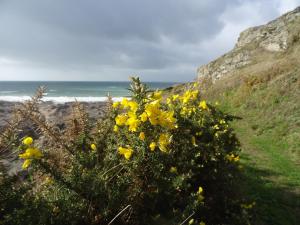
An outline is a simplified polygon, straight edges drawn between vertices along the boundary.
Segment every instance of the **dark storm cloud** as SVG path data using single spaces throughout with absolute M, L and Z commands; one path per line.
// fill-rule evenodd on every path
M 85 73 L 90 72 L 89 79 L 107 80 L 101 72 L 105 71 L 105 74 L 111 74 L 111 79 L 121 79 L 126 80 L 128 76 L 127 72 L 142 73 L 151 80 L 170 80 L 174 74 L 182 76 L 195 70 L 198 65 L 207 61 L 232 45 L 233 39 L 230 44 L 223 43 L 218 36 L 229 25 L 225 22 L 231 20 L 230 11 L 234 11 L 232 25 L 242 16 L 234 10 L 240 7 L 255 4 L 260 1 L 221 0 L 28 0 L 24 1 L 10 0 L 1 0 L 0 5 L 0 58 L 10 62 L 14 62 L 29 70 L 42 69 L 45 73 L 43 79 L 50 79 L 58 70 L 65 80 L 75 78 L 69 71 L 76 72 L 76 79 L 86 79 Z M 278 14 L 276 6 L 265 14 L 260 21 Z M 175 80 L 186 80 L 186 77 L 179 78 Z M 188 74 L 190 80 L 195 75 Z M 165 77 L 161 77 L 162 72 L 166 73 Z M 260 2 L 270 3 L 270 0 Z M 211 51 L 206 50 L 211 45 Z M 114 75 L 118 73 L 125 73 L 121 75 Z M 32 79 L 36 78 L 32 74 Z

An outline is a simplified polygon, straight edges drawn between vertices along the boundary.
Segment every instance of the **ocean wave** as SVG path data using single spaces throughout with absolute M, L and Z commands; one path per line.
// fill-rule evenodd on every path
M 15 93 L 19 91 L 0 91 L 0 94 L 6 94 Z
M 60 97 L 43 97 L 43 101 L 50 101 L 56 103 L 76 102 L 74 101 L 82 102 L 103 102 L 107 101 L 107 97 L 72 97 L 62 96 Z M 0 96 L 0 101 L 17 102 L 23 102 L 27 100 L 29 100 L 32 98 L 29 96 Z M 122 97 L 113 97 L 112 100 L 115 101 L 120 101 L 124 98 Z

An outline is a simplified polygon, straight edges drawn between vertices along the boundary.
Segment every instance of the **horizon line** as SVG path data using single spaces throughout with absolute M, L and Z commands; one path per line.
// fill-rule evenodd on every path
M 131 82 L 130 80 L 126 81 L 124 80 L 119 81 L 115 81 L 111 80 L 112 81 L 107 80 L 103 81 L 99 80 L 88 80 L 90 81 L 84 80 L 0 80 L 0 82 L 121 82 Z M 144 82 L 148 82 L 165 83 L 181 83 L 194 82 L 192 81 L 141 81 Z

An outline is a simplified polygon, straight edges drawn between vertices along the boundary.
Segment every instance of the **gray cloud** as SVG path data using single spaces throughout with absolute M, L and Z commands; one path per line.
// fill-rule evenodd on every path
M 250 26 L 258 25 L 276 17 L 285 10 L 291 9 L 300 4 L 300 0 L 263 0 L 259 1 L 241 0 L 142 0 L 42 0 L 28 0 L 24 1 L 10 0 L 0 0 L 0 80 L 34 79 L 45 80 L 68 80 L 72 79 L 81 80 L 126 80 L 131 73 L 138 74 L 145 80 L 164 80 L 185 81 L 194 79 L 196 67 L 229 50 L 233 45 L 240 31 Z

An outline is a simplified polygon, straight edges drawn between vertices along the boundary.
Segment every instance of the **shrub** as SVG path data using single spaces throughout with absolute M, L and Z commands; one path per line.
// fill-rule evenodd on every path
M 134 78 L 130 90 L 132 94 L 131 99 L 124 98 L 121 102 L 108 101 L 106 113 L 96 124 L 91 124 L 87 114 L 78 102 L 74 107 L 75 116 L 65 131 L 57 131 L 44 121 L 38 109 L 38 104 L 41 100 L 42 93 L 16 111 L 17 117 L 32 121 L 37 128 L 36 134 L 38 138 L 25 137 L 19 147 L 19 156 L 23 161 L 23 167 L 28 173 L 28 178 L 18 185 L 21 188 L 13 190 L 18 194 L 25 185 L 28 191 L 22 192 L 21 206 L 9 211 L 7 203 L 3 208 L 2 224 L 10 224 L 13 218 L 11 215 L 17 215 L 14 224 L 29 223 L 40 224 L 187 224 L 248 224 L 245 209 L 240 206 L 242 201 L 236 182 L 239 172 L 238 165 L 240 148 L 239 143 L 229 125 L 232 117 L 223 113 L 214 106 L 201 99 L 197 86 L 188 90 L 181 95 L 164 96 L 162 91 L 150 92 L 146 86 L 142 84 L 138 78 Z M 17 137 L 8 139 L 14 143 L 18 143 Z M 29 206 L 24 212 L 25 205 Z M 23 221 L 18 219 L 22 215 Z M 25 204 L 23 199 L 27 199 Z

